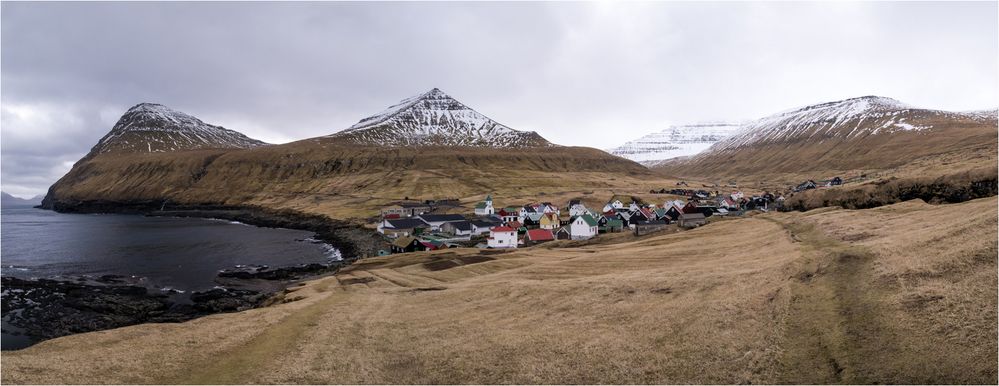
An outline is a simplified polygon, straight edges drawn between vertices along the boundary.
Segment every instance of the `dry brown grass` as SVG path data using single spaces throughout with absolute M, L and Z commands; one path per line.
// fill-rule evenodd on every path
M 552 201 L 563 205 L 568 198 L 580 197 L 601 206 L 613 192 L 646 193 L 651 189 L 674 186 L 676 181 L 660 177 L 636 163 L 590 148 L 564 147 L 535 149 L 431 148 L 346 148 L 316 140 L 306 140 L 290 144 L 232 151 L 196 151 L 144 154 L 103 154 L 94 158 L 81 160 L 66 176 L 54 185 L 51 194 L 60 201 L 161 202 L 168 199 L 168 204 L 256 205 L 274 209 L 294 209 L 340 219 L 363 218 L 376 215 L 381 207 L 405 198 L 416 199 L 460 198 L 468 211 L 488 193 L 503 205 L 514 205 L 534 201 Z
M 848 122 L 831 128 L 825 123 L 810 126 L 795 136 L 772 142 L 762 142 L 732 150 L 720 151 L 662 165 L 656 169 L 669 176 L 708 177 L 724 181 L 735 179 L 744 184 L 770 184 L 783 185 L 796 184 L 808 179 L 826 179 L 837 175 L 884 174 L 903 178 L 912 176 L 935 177 L 983 167 L 994 167 L 997 159 L 997 124 L 995 120 L 978 120 L 948 116 L 932 118 L 909 116 L 907 121 L 934 127 L 925 131 L 899 132 L 846 138 L 844 134 L 864 124 L 870 125 L 874 122 Z
M 912 202 L 854 212 L 831 208 L 803 213 L 772 214 L 719 222 L 690 231 L 633 239 L 618 235 L 613 242 L 562 248 L 554 244 L 476 258 L 480 251 L 459 249 L 367 259 L 332 277 L 312 281 L 284 296 L 286 303 L 241 313 L 217 315 L 179 324 L 143 325 L 54 339 L 24 350 L 4 354 L 2 380 L 6 383 L 676 383 L 873 382 L 902 383 L 996 383 L 996 200 L 992 198 L 939 207 Z M 425 264 L 443 260 L 456 261 L 453 268 L 432 270 Z

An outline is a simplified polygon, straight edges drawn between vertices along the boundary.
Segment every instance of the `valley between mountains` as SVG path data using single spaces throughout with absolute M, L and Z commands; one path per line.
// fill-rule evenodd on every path
M 160 105 L 144 103 L 131 108 L 102 140 L 50 189 L 41 207 L 66 212 L 140 212 L 230 209 L 309 216 L 372 231 L 382 208 L 408 201 L 455 199 L 454 213 L 469 212 L 488 195 L 502 207 L 549 201 L 559 206 L 574 200 L 596 209 L 617 199 L 668 206 L 667 200 L 698 200 L 697 189 L 714 196 L 780 196 L 785 212 L 748 210 L 741 216 L 711 216 L 705 225 L 686 230 L 673 226 L 652 234 L 610 233 L 586 240 L 560 240 L 509 250 L 458 248 L 364 258 L 332 275 L 304 282 L 275 295 L 265 307 L 171 324 L 147 324 L 61 337 L 4 355 L 2 381 L 8 383 L 994 383 L 997 378 L 997 173 L 997 112 L 950 112 L 913 107 L 884 97 L 863 97 L 803 107 L 749 122 L 679 125 L 611 151 L 552 144 L 535 132 L 510 129 L 435 89 L 401 101 L 341 132 L 279 145 L 268 144 Z

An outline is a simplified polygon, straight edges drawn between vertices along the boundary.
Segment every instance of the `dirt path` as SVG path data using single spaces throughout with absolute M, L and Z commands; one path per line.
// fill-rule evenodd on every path
M 825 235 L 811 224 L 766 218 L 782 225 L 792 240 L 798 243 L 802 258 L 790 284 L 792 296 L 785 328 L 783 364 L 785 369 L 779 383 L 871 383 L 879 380 L 869 378 L 858 359 L 861 352 L 868 351 L 866 346 L 891 344 L 884 336 L 875 336 L 870 332 L 879 330 L 880 317 L 877 313 L 878 307 L 876 296 L 869 284 L 873 281 L 871 265 L 873 258 L 871 252 L 862 247 L 848 244 Z M 869 362 L 871 358 L 867 356 L 864 360 Z
M 267 328 L 244 345 L 235 348 L 223 355 L 219 356 L 220 360 L 208 363 L 197 363 L 185 371 L 179 372 L 175 378 L 165 379 L 159 382 L 165 384 L 229 384 L 254 383 L 258 379 L 257 374 L 269 365 L 273 365 L 275 358 L 281 358 L 293 350 L 308 329 L 318 325 L 317 321 L 332 302 L 338 299 L 334 296 L 327 296 L 302 309 L 290 314 L 281 321 Z

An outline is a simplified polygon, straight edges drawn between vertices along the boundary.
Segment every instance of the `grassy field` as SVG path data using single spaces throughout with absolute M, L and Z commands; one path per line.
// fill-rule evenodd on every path
M 995 197 L 946 206 L 913 201 L 867 210 L 822 209 L 801 213 L 773 213 L 716 222 L 697 229 L 635 238 L 624 233 L 587 242 L 556 242 L 504 253 L 459 249 L 367 259 L 332 277 L 312 281 L 288 291 L 271 306 L 239 313 L 215 315 L 180 324 L 151 324 L 64 337 L 2 356 L 3 383 L 993 383 L 997 381 L 996 268 L 997 203 Z

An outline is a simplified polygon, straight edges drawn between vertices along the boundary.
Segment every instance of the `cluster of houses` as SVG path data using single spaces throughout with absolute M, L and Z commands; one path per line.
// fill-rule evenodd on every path
M 843 179 L 838 176 L 828 180 L 824 180 L 817 182 L 813 180 L 808 180 L 791 188 L 791 191 L 796 192 L 801 192 L 806 190 L 815 189 L 819 187 L 829 187 L 841 185 L 843 184 Z
M 473 215 L 435 213 L 435 206 L 427 203 L 403 203 L 383 209 L 378 231 L 392 240 L 391 253 L 433 250 L 461 246 L 475 246 L 481 248 L 514 248 L 556 240 L 583 240 L 595 237 L 602 233 L 622 232 L 626 229 L 638 236 L 662 230 L 672 224 L 687 228 L 703 225 L 710 216 L 741 215 L 745 210 L 766 209 L 778 200 L 771 194 L 749 197 L 738 191 L 712 197 L 699 191 L 685 192 L 689 200 L 667 200 L 662 205 L 644 204 L 632 197 L 614 197 L 601 208 L 588 208 L 579 200 L 572 200 L 564 207 L 545 202 L 513 207 L 496 208 L 490 195 L 475 205 Z

